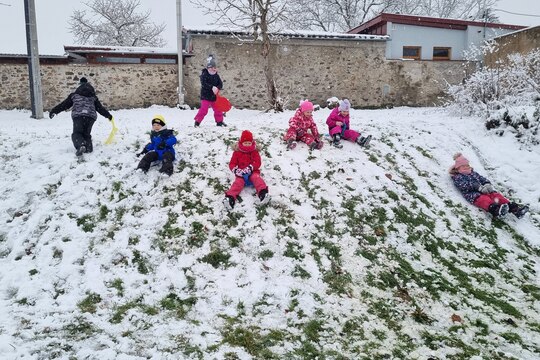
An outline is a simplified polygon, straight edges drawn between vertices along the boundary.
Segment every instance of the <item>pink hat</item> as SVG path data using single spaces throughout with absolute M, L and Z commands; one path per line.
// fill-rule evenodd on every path
M 453 167 L 456 169 L 457 169 L 462 166 L 469 165 L 469 160 L 464 157 L 461 153 L 458 153 L 454 155 L 454 158 L 455 162 Z
M 306 100 L 307 101 L 303 101 L 300 105 L 300 108 L 302 112 L 309 111 L 313 111 L 314 107 L 314 106 L 310 101 Z

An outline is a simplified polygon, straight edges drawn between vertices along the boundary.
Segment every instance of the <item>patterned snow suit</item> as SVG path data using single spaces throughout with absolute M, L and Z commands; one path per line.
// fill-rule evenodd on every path
M 78 151 L 83 144 L 86 148 L 86 152 L 92 152 L 93 148 L 91 132 L 93 125 L 97 118 L 97 112 L 111 121 L 112 115 L 103 107 L 96 95 L 94 89 L 90 83 L 83 83 L 62 102 L 49 111 L 52 114 L 57 114 L 70 108 L 72 108 L 71 116 L 73 121 L 72 141 L 74 146 Z
M 295 141 L 301 141 L 305 143 L 309 146 L 315 141 L 319 142 L 319 133 L 316 125 L 314 121 L 312 116 L 307 117 L 299 108 L 293 117 L 289 121 L 289 128 L 287 132 L 284 137 L 284 140 L 287 141 L 291 139 Z M 307 132 L 311 130 L 311 133 Z
M 356 131 L 350 129 L 350 119 L 349 115 L 345 116 L 342 115 L 337 107 L 332 110 L 332 111 L 327 119 L 326 123 L 329 129 L 329 133 L 332 137 L 336 134 L 340 134 L 341 138 L 355 142 L 360 135 L 360 133 Z M 340 126 L 336 125 L 336 122 L 341 122 L 344 123 Z
M 509 200 L 499 193 L 495 192 L 484 194 L 478 191 L 478 188 L 483 185 L 491 182 L 473 170 L 470 174 L 454 173 L 450 174 L 455 185 L 465 198 L 469 202 L 476 206 L 481 208 L 486 211 L 489 211 L 489 206 L 495 202 L 502 204 L 509 203 Z
M 258 194 L 262 190 L 267 188 L 267 186 L 260 175 L 261 159 L 260 155 L 256 148 L 256 144 L 253 140 L 252 146 L 246 147 L 240 143 L 236 143 L 235 150 L 232 155 L 229 165 L 230 170 L 234 173 L 236 169 L 244 169 L 250 166 L 252 167 L 252 171 L 248 178 L 254 186 Z M 226 194 L 232 196 L 235 200 L 245 186 L 244 177 L 235 175 L 235 180 Z

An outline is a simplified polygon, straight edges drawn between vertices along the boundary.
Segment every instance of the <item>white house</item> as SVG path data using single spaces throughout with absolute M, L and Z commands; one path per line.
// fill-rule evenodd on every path
M 408 15 L 382 13 L 376 17 L 352 29 L 347 33 L 356 34 L 389 35 L 386 47 L 386 59 L 440 60 L 463 60 L 466 52 L 470 52 L 480 47 L 485 41 L 504 34 L 525 28 L 527 28 L 523 26 L 484 22 L 437 18 Z M 479 59 L 480 54 L 473 57 Z

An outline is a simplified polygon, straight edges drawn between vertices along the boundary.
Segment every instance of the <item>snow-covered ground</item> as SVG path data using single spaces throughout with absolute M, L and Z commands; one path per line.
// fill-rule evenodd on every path
M 388 110 L 351 110 L 351 127 L 374 136 L 369 150 L 347 142 L 342 150 L 327 146 L 311 154 L 303 144 L 288 152 L 280 139 L 293 112 L 274 114 L 234 109 L 226 116 L 227 128 L 216 127 L 210 113 L 199 128 L 193 128 L 194 110 L 156 107 L 112 112 L 120 130 L 115 145 L 102 145 L 111 128 L 103 117 L 94 124 L 94 152 L 78 160 L 71 145 L 71 115 L 64 112 L 53 119 L 33 120 L 27 111 L 0 111 L 0 347 L 0 359 L 417 359 L 540 359 L 540 175 L 540 148 L 521 148 L 512 136 L 497 136 L 486 131 L 478 119 L 453 117 L 440 108 L 400 108 Z M 453 186 L 447 172 L 455 152 L 462 152 L 477 170 L 514 200 L 529 204 L 532 212 L 520 220 L 493 221 L 488 215 L 467 203 Z M 222 206 L 224 192 L 234 179 L 227 165 L 241 130 L 250 129 L 262 147 L 263 173 L 273 199 L 268 206 L 258 206 L 253 189 L 244 189 L 242 200 L 230 214 Z M 152 116 L 161 113 L 178 133 L 177 152 L 181 158 L 172 177 L 163 177 L 155 166 L 146 174 L 133 171 L 139 159 L 134 155 L 147 142 Z M 321 132 L 326 133 L 327 108 L 313 113 Z

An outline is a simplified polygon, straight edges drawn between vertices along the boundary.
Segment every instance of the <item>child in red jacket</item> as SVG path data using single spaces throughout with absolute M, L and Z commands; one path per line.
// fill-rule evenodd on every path
M 260 175 L 261 158 L 259 153 L 256 148 L 256 144 L 250 131 L 244 130 L 242 133 L 238 143 L 234 147 L 234 151 L 228 167 L 235 175 L 235 179 L 229 190 L 226 192 L 226 196 L 224 200 L 224 204 L 228 210 L 232 210 L 235 204 L 237 196 L 240 194 L 245 185 L 253 185 L 257 192 L 261 204 L 265 204 L 269 202 L 268 188 L 264 181 Z

